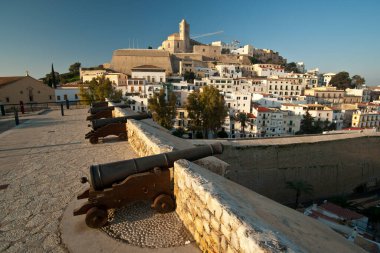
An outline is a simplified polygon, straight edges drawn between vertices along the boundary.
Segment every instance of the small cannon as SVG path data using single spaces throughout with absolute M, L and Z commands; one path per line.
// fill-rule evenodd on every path
M 76 197 L 79 199 L 88 199 L 88 201 L 78 208 L 73 211 L 74 216 L 86 214 L 85 223 L 92 228 L 98 228 L 104 226 L 107 222 L 107 209 L 119 208 L 129 203 L 139 200 L 148 200 L 152 201 L 151 207 L 157 211 L 163 213 L 175 210 L 175 204 L 170 184 L 170 173 L 169 168 L 173 167 L 175 161 L 182 159 L 193 161 L 209 156 L 223 153 L 223 147 L 221 143 L 216 143 L 210 145 L 202 146 L 150 156 L 127 160 L 104 164 L 90 166 L 90 181 L 85 177 L 81 179 L 82 183 L 90 182 L 90 187 Z
M 139 115 L 134 115 L 122 117 L 112 118 L 93 120 L 91 124 L 87 125 L 93 127 L 93 129 L 85 135 L 85 139 L 89 139 L 90 143 L 93 144 L 97 144 L 100 137 L 106 137 L 110 135 L 114 135 L 119 137 L 122 141 L 127 139 L 127 132 L 126 123 L 128 119 L 134 119 L 139 120 L 149 118 L 149 114 L 141 114 Z
M 113 115 L 112 112 L 115 108 L 115 106 L 105 106 L 101 107 L 94 107 L 90 108 L 88 112 L 92 115 L 87 116 L 86 120 L 92 120 L 106 118 L 112 118 Z M 124 108 L 128 108 L 131 106 L 127 105 L 119 105 L 117 107 Z
M 108 106 L 108 102 L 104 101 L 99 101 L 101 102 L 93 102 L 91 105 L 92 108 L 99 107 L 104 107 Z

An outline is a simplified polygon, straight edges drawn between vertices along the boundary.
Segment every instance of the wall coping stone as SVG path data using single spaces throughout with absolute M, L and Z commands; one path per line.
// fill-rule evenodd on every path
M 262 252 L 366 252 L 357 246 L 351 243 L 322 223 L 254 192 L 244 187 L 225 178 L 215 174 L 197 165 L 186 160 L 177 160 L 174 165 L 174 177 L 183 177 L 185 174 L 186 180 L 191 180 L 191 187 L 196 190 L 199 196 L 209 195 L 208 200 L 222 209 L 220 222 L 231 229 L 235 225 L 240 249 L 235 249 L 241 252 L 252 252 L 260 248 Z M 237 238 L 230 238 L 231 243 Z

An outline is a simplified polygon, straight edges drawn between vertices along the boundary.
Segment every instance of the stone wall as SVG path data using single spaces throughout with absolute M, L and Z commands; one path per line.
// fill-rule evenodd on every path
M 183 160 L 178 160 L 174 166 L 174 194 L 176 199 L 177 213 L 203 252 L 365 252 L 346 240 L 341 236 L 318 221 L 306 216 L 258 194 L 225 178 L 215 174 L 193 163 Z
M 307 182 L 313 186 L 313 195 L 301 195 L 301 202 L 309 199 L 326 198 L 331 196 L 350 193 L 361 184 L 374 184 L 380 186 L 380 139 L 380 133 L 361 133 L 300 137 L 262 139 L 250 140 L 228 140 L 224 142 L 225 150 L 223 154 L 218 157 L 231 165 L 226 177 L 252 190 L 282 203 L 290 203 L 295 201 L 294 192 L 286 188 L 286 182 L 302 180 Z M 215 142 L 201 140 L 193 142 L 197 144 Z
M 171 171 L 174 185 L 174 195 L 177 207 L 176 212 L 192 235 L 203 252 L 352 252 L 365 252 L 319 222 L 269 199 L 212 172 L 213 171 L 223 175 L 228 171 L 228 164 L 214 157 L 209 157 L 197 161 L 199 165 L 183 160 L 177 161 Z M 170 132 L 154 123 L 151 119 L 138 121 L 130 119 L 127 123 L 129 145 L 141 156 L 150 155 L 175 150 L 188 148 L 194 145 L 190 142 L 173 136 Z M 125 109 L 115 111 L 122 114 Z

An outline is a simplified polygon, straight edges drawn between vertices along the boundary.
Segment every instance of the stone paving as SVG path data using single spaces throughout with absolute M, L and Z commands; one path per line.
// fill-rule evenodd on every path
M 106 142 L 95 145 L 91 145 L 88 141 L 84 139 L 84 134 L 89 131 L 85 118 L 87 114 L 87 109 L 77 109 L 75 110 L 65 110 L 65 117 L 60 116 L 60 111 L 52 111 L 44 115 L 32 117 L 21 125 L 0 134 L 0 252 L 63 252 L 67 251 L 61 240 L 59 225 L 64 210 L 68 204 L 83 188 L 79 181 L 80 176 L 88 176 L 88 169 L 91 164 L 98 163 L 103 163 L 132 158 L 136 156 L 132 150 L 126 142 L 114 141 L 110 139 Z

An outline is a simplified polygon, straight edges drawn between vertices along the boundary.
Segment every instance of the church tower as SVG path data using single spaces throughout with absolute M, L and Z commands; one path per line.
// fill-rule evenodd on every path
M 180 22 L 179 26 L 179 30 L 180 40 L 182 40 L 184 44 L 184 50 L 185 52 L 189 52 L 191 51 L 190 44 L 190 27 L 188 23 L 187 23 L 185 19 L 184 19 Z

